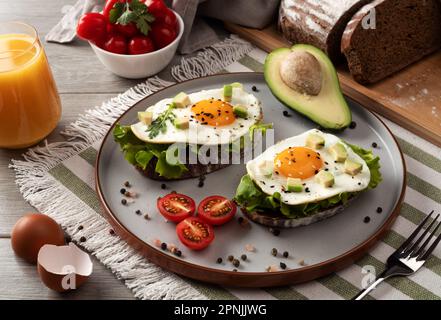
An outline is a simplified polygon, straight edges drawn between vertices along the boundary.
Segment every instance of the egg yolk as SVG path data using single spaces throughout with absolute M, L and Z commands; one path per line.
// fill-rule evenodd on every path
M 320 154 L 313 150 L 309 148 L 303 147 L 291 147 L 278 154 L 274 161 L 275 172 L 286 177 L 295 178 L 306 179 L 312 177 L 317 174 L 319 170 L 323 167 L 323 162 L 321 159 Z
M 224 126 L 232 124 L 236 119 L 234 114 L 232 105 L 228 103 L 221 100 L 210 99 L 200 101 L 192 106 L 191 110 L 193 114 L 191 117 L 199 122 L 199 123 L 216 127 Z

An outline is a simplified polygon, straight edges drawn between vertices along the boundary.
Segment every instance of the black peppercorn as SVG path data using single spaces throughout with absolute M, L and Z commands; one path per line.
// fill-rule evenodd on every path
M 229 255 L 228 257 L 228 261 L 232 262 L 234 260 L 234 256 L 233 255 Z
M 141 215 L 142 214 L 141 210 L 136 210 L 136 212 L 134 212 L 138 215 Z
M 370 221 L 371 220 L 369 216 L 366 216 L 363 221 L 365 222 L 363 223 L 369 223 Z
M 252 91 L 257 92 L 258 92 L 258 90 L 256 86 L 252 86 Z
M 285 110 L 283 112 L 283 116 L 287 117 L 291 117 L 291 113 L 290 115 L 289 112 Z
M 284 270 L 287 268 L 286 264 L 282 262 L 280 262 L 280 268 Z
M 247 260 L 247 256 L 244 254 L 242 254 L 241 257 L 242 260 L 245 261 Z
M 376 211 L 378 213 L 382 213 L 383 210 L 382 207 L 378 207 Z
M 239 267 L 240 263 L 241 262 L 237 259 L 234 259 L 232 262 L 233 264 L 236 268 Z
M 166 250 L 167 248 L 167 244 L 163 242 L 162 244 L 161 242 L 161 248 L 162 250 Z
M 356 122 L 352 121 L 349 126 L 350 129 L 355 129 L 357 125 Z
M 378 146 L 379 145 L 375 142 L 373 142 L 372 145 L 373 148 L 377 148 Z
M 126 189 L 125 188 L 121 188 L 120 191 L 120 193 L 124 195 L 126 193 Z
M 122 199 L 121 202 L 124 206 L 125 205 L 127 204 L 127 200 L 126 199 Z
M 182 252 L 180 250 L 176 250 L 175 253 L 176 256 L 181 257 L 182 256 Z
M 283 253 L 283 257 L 286 258 L 288 258 L 289 254 L 288 251 L 284 251 Z
M 217 263 L 220 264 L 221 264 L 223 260 L 220 256 L 217 260 Z

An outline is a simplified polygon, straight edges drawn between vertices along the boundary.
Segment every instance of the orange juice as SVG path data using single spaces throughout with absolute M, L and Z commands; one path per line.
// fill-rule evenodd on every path
M 35 144 L 43 139 L 56 127 L 61 115 L 61 105 L 55 82 L 48 64 L 46 56 L 37 36 L 22 33 L 0 34 L 0 148 L 24 148 Z

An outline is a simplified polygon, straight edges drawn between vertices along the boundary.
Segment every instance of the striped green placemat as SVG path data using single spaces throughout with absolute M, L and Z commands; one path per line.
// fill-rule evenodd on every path
M 93 254 L 132 289 L 136 297 L 144 299 L 349 299 L 357 293 L 371 276 L 367 271 L 381 271 L 387 258 L 404 240 L 432 209 L 441 212 L 441 149 L 390 122 L 385 120 L 397 138 L 404 153 L 408 172 L 407 191 L 401 214 L 386 237 L 367 255 L 355 264 L 339 272 L 308 283 L 283 288 L 258 289 L 224 288 L 188 280 L 167 272 L 148 262 L 116 236 L 109 233 L 110 227 L 101 215 L 101 210 L 94 186 L 94 163 L 102 137 L 116 117 L 130 105 L 149 94 L 172 83 L 153 78 L 80 117 L 78 121 L 67 128 L 65 134 L 78 140 L 53 144 L 29 150 L 24 161 L 13 161 L 12 167 L 16 170 L 17 182 L 24 197 L 39 210 L 55 218 L 78 243 Z M 217 72 L 262 71 L 266 53 L 233 36 L 223 43 L 213 46 L 196 57 L 184 61 L 173 69 L 173 75 L 178 81 Z M 423 269 L 411 277 L 390 279 L 371 294 L 370 299 L 441 299 L 441 248 L 438 248 Z M 86 242 L 79 241 L 82 236 Z M 84 227 L 79 231 L 79 224 Z

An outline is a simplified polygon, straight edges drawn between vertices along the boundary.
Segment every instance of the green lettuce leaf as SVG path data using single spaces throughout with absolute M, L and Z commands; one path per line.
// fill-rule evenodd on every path
M 262 192 L 260 188 L 256 185 L 249 175 L 242 176 L 242 178 L 236 192 L 234 200 L 248 211 L 263 211 L 267 210 L 278 211 L 289 218 L 299 218 L 312 215 L 325 209 L 341 204 L 345 204 L 351 197 L 356 195 L 356 192 L 345 192 L 324 200 L 316 202 L 299 205 L 290 206 L 280 202 L 280 194 L 276 193 L 272 195 L 268 195 Z M 353 145 L 348 144 L 356 153 L 366 161 L 371 173 L 371 177 L 368 189 L 375 188 L 382 180 L 380 169 L 379 157 L 374 156 L 372 151 Z
M 166 178 L 173 179 L 178 178 L 186 171 L 188 171 L 187 167 L 183 164 L 179 163 L 175 163 L 171 164 L 167 162 L 167 150 L 170 145 L 162 144 L 150 144 L 142 141 L 134 135 L 129 126 L 122 126 L 117 124 L 114 129 L 113 133 L 114 139 L 120 146 L 126 160 L 131 164 L 139 167 L 145 170 L 150 162 L 151 161 L 156 158 L 158 160 L 155 167 L 155 171 L 160 175 Z

